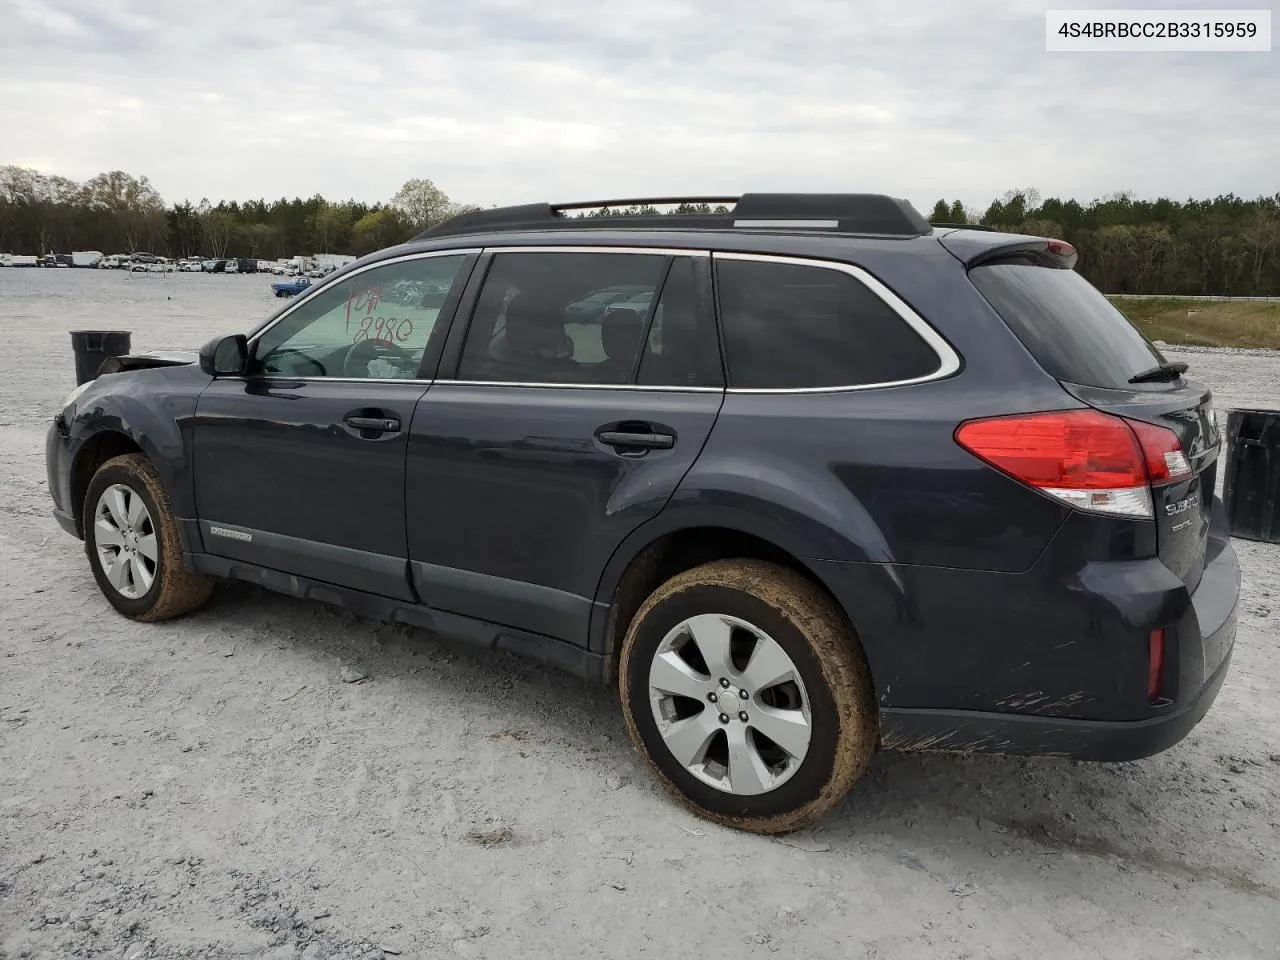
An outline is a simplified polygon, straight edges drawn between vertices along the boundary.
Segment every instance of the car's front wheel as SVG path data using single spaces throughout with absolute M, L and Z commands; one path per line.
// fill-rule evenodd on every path
M 636 612 L 621 648 L 619 670 L 620 694 L 630 737 L 664 784 L 699 814 L 725 824 L 762 833 L 785 833 L 814 821 L 838 803 L 868 763 L 876 745 L 877 723 L 873 686 L 863 652 L 845 617 L 830 597 L 806 577 L 780 566 L 754 560 L 716 561 L 682 573 L 660 586 Z
M 177 524 L 159 476 L 151 462 L 142 454 L 127 454 L 108 460 L 97 470 L 88 487 L 84 507 L 84 544 L 96 581 L 108 601 L 123 615 L 139 621 L 157 621 L 181 616 L 203 606 L 214 588 L 211 579 L 189 571 L 184 566 Z

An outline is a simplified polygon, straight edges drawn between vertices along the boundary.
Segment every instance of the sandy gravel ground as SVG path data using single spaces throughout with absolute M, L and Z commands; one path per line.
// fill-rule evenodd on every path
M 818 830 L 779 841 L 734 833 L 692 818 L 658 790 L 627 743 L 613 695 L 509 657 L 479 657 L 404 627 L 380 625 L 247 587 L 223 588 L 203 613 L 152 627 L 119 618 L 99 595 L 79 546 L 49 518 L 42 445 L 46 422 L 74 382 L 66 330 L 107 324 L 134 330 L 136 349 L 192 345 L 260 318 L 272 307 L 263 277 L 126 278 L 85 272 L 0 270 L 0 813 L 0 957 L 218 958 L 523 957 L 1155 958 L 1280 956 L 1280 548 L 1237 542 L 1245 578 L 1235 665 L 1214 709 L 1186 741 L 1157 758 L 1119 766 L 985 757 L 880 755 L 843 807 Z M 1218 392 L 1219 404 L 1277 405 L 1277 355 L 1198 353 L 1185 355 Z

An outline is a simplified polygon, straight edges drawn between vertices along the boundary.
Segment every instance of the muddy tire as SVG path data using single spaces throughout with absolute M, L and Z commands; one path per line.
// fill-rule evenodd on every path
M 840 801 L 864 769 L 875 749 L 878 725 L 874 691 L 865 657 L 848 621 L 828 595 L 801 574 L 760 560 L 716 561 L 682 573 L 663 584 L 643 604 L 629 625 L 620 653 L 619 690 L 629 735 L 662 783 L 699 815 L 723 824 L 759 833 L 785 833 L 814 822 Z
M 149 460 L 141 454 L 127 454 L 110 459 L 97 470 L 86 492 L 83 516 L 85 548 L 93 574 L 104 595 L 116 610 L 131 619 L 150 622 L 174 618 L 194 611 L 206 603 L 213 589 L 213 580 L 185 569 L 177 524 L 158 474 Z

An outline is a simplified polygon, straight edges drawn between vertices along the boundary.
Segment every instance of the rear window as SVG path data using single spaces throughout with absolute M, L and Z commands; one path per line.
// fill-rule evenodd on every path
M 941 360 L 928 344 L 881 298 L 852 276 L 836 269 L 761 261 L 723 259 L 716 264 L 716 279 L 731 388 L 772 389 L 836 387 L 895 383 L 926 376 L 939 369 Z
M 1164 361 L 1157 349 L 1093 285 L 1073 270 L 1021 264 L 993 264 L 972 268 L 969 278 L 1047 372 L 1059 380 L 1107 388 L 1128 388 L 1130 378 Z

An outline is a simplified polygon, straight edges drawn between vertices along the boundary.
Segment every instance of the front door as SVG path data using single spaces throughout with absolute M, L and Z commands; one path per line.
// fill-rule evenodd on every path
M 401 258 L 361 270 L 308 296 L 253 339 L 249 375 L 216 379 L 198 400 L 194 445 L 196 505 L 206 552 L 345 587 L 410 601 L 416 599 L 408 578 L 405 524 L 405 468 L 408 432 L 415 408 L 429 385 L 422 369 L 433 369 L 454 302 L 475 257 L 458 253 Z
M 660 512 L 698 455 L 715 421 L 723 399 L 723 383 L 704 255 L 591 251 L 499 251 L 491 259 L 468 326 L 458 321 L 441 365 L 441 376 L 418 404 L 409 438 L 408 513 L 410 568 L 419 593 L 432 607 L 585 645 L 594 593 L 608 558 L 627 535 Z M 449 358 L 462 343 L 454 377 Z

